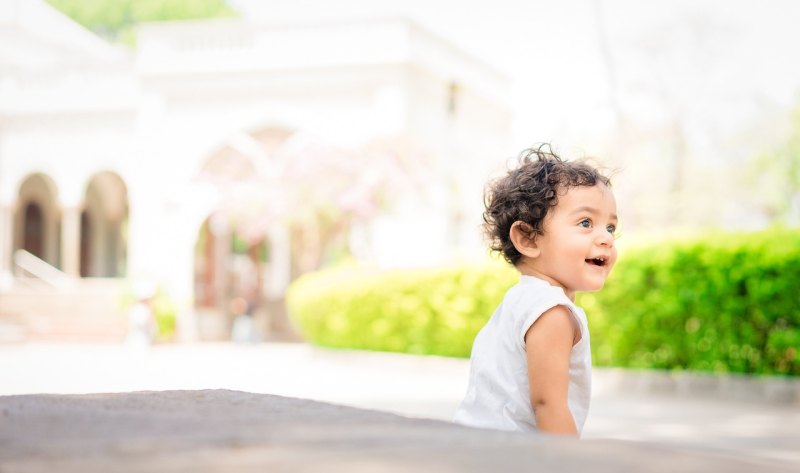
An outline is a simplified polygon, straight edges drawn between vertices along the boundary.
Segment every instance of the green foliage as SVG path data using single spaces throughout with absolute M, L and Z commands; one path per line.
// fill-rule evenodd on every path
M 155 21 L 197 19 L 234 16 L 235 12 L 226 4 L 225 0 L 94 0 L 90 1 L 80 0 L 47 0 L 51 5 L 88 29 L 108 39 L 125 43 L 130 45 L 135 42 L 134 28 L 140 22 Z
M 655 243 L 626 250 L 602 292 L 580 295 L 578 301 L 589 316 L 595 365 L 728 372 L 800 375 L 800 231 L 773 230 L 751 234 L 714 233 L 691 241 Z M 505 291 L 519 279 L 515 269 L 496 263 L 439 269 L 387 272 L 354 268 L 328 270 L 304 276 L 291 285 L 287 299 L 292 318 L 310 341 L 325 346 L 468 357 L 473 339 L 502 298 Z
M 176 331 L 177 311 L 177 307 L 174 301 L 163 291 L 159 290 L 156 295 L 151 301 L 151 305 L 156 325 L 156 338 L 161 341 L 168 341 L 173 339 Z
M 169 341 L 173 339 L 176 331 L 177 317 L 177 305 L 173 299 L 163 288 L 159 287 L 148 301 L 150 305 L 155 323 L 156 329 L 155 338 L 160 341 Z M 128 286 L 123 289 L 118 298 L 118 303 L 121 310 L 127 313 L 130 309 L 138 300 L 133 287 Z
M 474 337 L 500 301 L 504 293 L 519 277 L 513 269 L 497 264 L 487 264 L 482 266 L 465 266 L 439 269 L 381 272 L 356 268 L 333 269 L 305 275 L 293 283 L 287 295 L 287 302 L 293 319 L 307 338 L 314 343 L 325 346 L 468 357 Z
M 800 375 L 800 231 L 772 230 L 753 234 L 715 233 L 692 241 L 655 244 L 627 250 L 602 292 L 581 295 L 579 302 L 585 309 L 591 321 L 592 343 L 595 364 L 642 368 L 685 369 L 704 371 Z

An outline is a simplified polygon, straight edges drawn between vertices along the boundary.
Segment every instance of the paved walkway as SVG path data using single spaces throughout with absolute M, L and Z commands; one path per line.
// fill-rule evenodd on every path
M 296 397 L 388 411 L 409 416 L 449 420 L 465 390 L 468 371 L 467 360 L 394 354 L 319 349 L 308 345 L 271 343 L 252 346 L 223 344 L 170 345 L 141 348 L 101 345 L 0 345 L 0 395 L 42 393 L 97 393 L 141 391 L 223 389 Z M 596 370 L 592 408 L 584 432 L 584 438 L 608 438 L 660 443 L 713 452 L 728 458 L 753 459 L 800 466 L 800 407 L 796 404 L 722 401 L 637 393 L 620 393 L 618 379 L 619 373 Z

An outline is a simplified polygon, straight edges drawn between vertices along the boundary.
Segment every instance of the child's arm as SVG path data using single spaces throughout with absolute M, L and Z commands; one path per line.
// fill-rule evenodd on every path
M 577 435 L 577 429 L 568 406 L 569 366 L 570 353 L 576 337 L 576 325 L 573 317 L 565 306 L 556 306 L 543 313 L 535 322 L 527 332 L 525 338 L 528 366 L 528 376 L 530 384 L 530 399 L 535 415 L 537 428 L 541 431 L 557 434 Z

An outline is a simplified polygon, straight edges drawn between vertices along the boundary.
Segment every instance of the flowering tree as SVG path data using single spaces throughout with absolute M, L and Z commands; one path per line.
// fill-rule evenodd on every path
M 279 145 L 256 134 L 249 150 L 231 150 L 226 172 L 214 171 L 218 179 L 222 176 L 225 212 L 233 218 L 236 234 L 247 242 L 253 263 L 260 268 L 257 248 L 261 246 L 271 225 L 279 224 L 288 228 L 291 236 L 293 277 L 320 268 L 329 260 L 350 255 L 349 234 L 354 224 L 368 221 L 380 212 L 388 209 L 403 195 L 424 193 L 431 175 L 426 155 L 405 139 L 377 140 L 357 149 L 347 149 L 330 145 L 302 135 L 286 135 Z

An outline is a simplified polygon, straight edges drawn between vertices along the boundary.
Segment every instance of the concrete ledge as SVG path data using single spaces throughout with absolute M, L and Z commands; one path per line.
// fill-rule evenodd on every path
M 730 401 L 767 403 L 800 406 L 800 378 L 769 376 L 756 376 L 737 374 L 704 373 L 681 371 L 636 370 L 616 368 L 594 368 L 593 373 L 596 388 L 593 395 L 608 393 L 622 393 L 634 395 L 662 395 L 680 398 L 707 399 Z
M 592 471 L 596 473 L 628 471 L 647 472 L 699 472 L 792 471 L 789 465 L 737 459 L 716 453 L 616 440 L 579 440 L 539 435 L 524 435 L 467 428 L 444 422 L 408 418 L 390 414 L 286 397 L 220 390 L 78 395 L 25 395 L 0 397 L 0 470 L 5 473 L 24 472 L 234 471 L 347 472 L 491 471 L 518 472 Z

